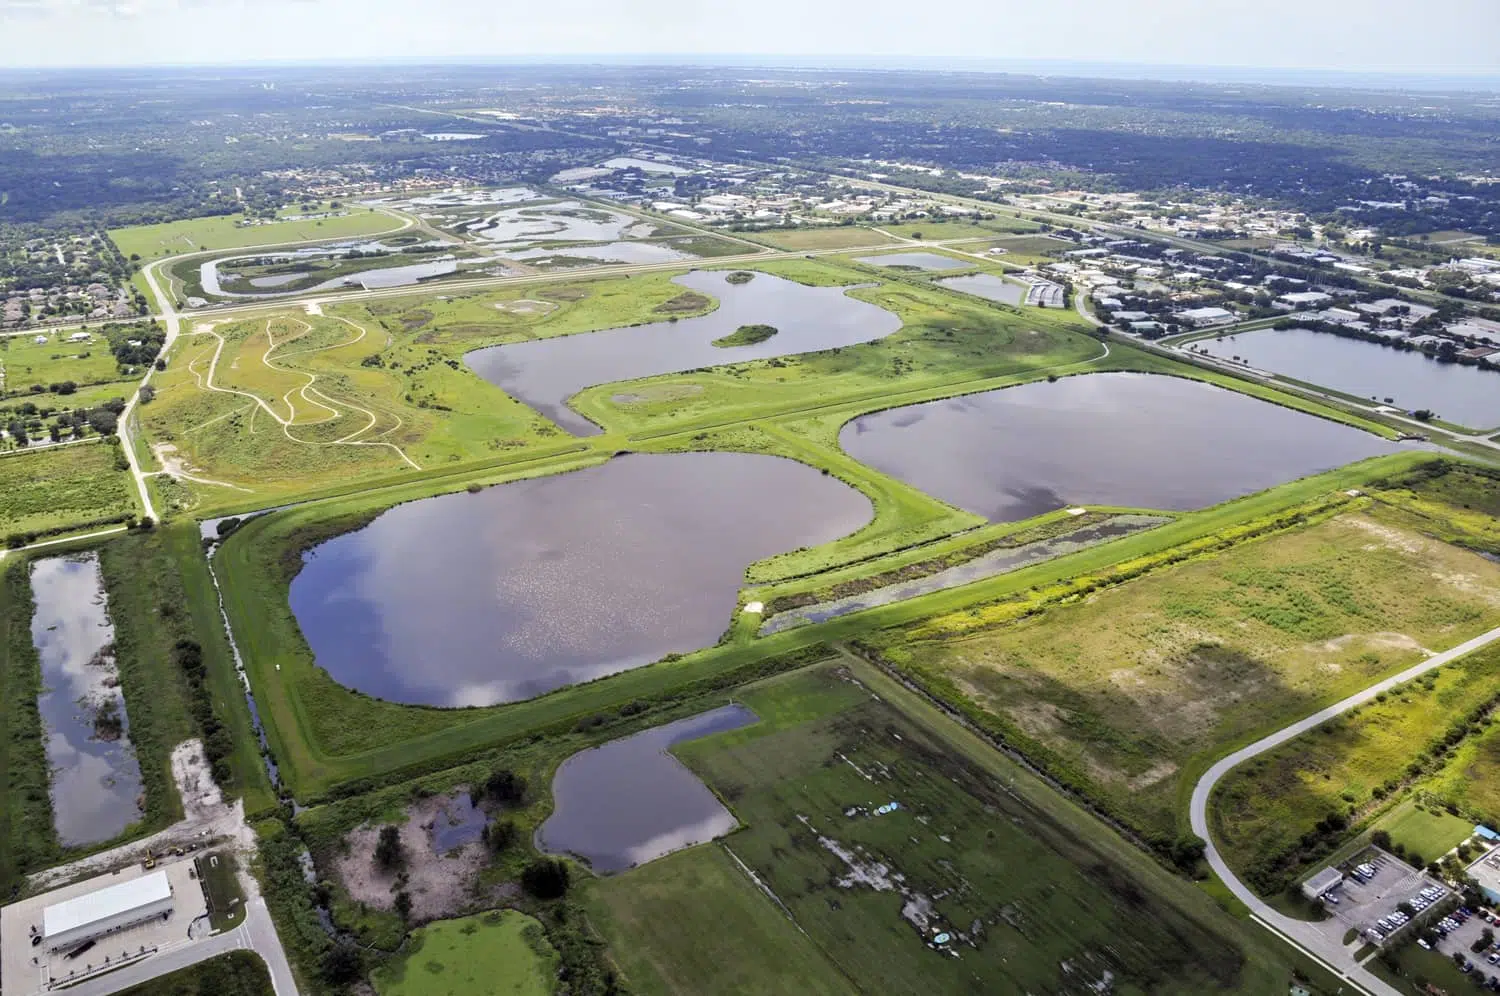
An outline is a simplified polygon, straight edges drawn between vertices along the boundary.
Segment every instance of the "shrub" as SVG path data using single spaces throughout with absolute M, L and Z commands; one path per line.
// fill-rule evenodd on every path
M 565 895 L 570 884 L 570 872 L 566 863 L 557 858 L 543 857 L 534 860 L 525 867 L 521 880 L 524 891 L 536 898 L 545 900 L 558 899 Z

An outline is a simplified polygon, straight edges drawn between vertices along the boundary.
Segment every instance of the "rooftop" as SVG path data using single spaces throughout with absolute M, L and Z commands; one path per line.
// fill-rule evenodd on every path
M 156 872 L 111 886 L 46 907 L 43 913 L 43 936 L 49 938 L 171 898 L 172 892 L 165 870 Z

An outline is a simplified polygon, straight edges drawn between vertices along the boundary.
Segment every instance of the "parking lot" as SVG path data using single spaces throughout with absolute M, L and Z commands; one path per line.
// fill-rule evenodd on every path
M 1500 953 L 1495 950 L 1493 944 L 1486 952 L 1476 953 L 1471 950 L 1471 946 L 1480 939 L 1483 931 L 1487 928 L 1500 937 L 1500 927 L 1486 921 L 1477 910 L 1476 913 L 1433 945 L 1433 950 L 1450 958 L 1454 952 L 1462 953 L 1473 966 L 1471 977 L 1477 983 L 1488 983 L 1491 989 L 1500 989 Z
M 1420 913 L 1412 921 L 1392 931 L 1377 923 L 1394 915 L 1402 903 L 1422 905 L 1421 894 L 1424 889 L 1440 888 L 1445 899 L 1450 891 L 1430 876 L 1379 848 L 1371 847 L 1341 868 L 1347 878 L 1325 894 L 1324 906 L 1333 917 L 1326 922 L 1330 935 L 1336 935 L 1340 941 L 1349 928 L 1356 929 L 1365 940 L 1378 943 L 1398 940 L 1417 923 L 1425 919 Z M 1354 868 L 1360 865 L 1372 866 L 1372 873 L 1365 882 L 1352 874 Z

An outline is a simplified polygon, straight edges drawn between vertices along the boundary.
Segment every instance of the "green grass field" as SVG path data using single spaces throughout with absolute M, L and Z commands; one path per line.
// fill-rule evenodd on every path
M 1174 879 L 997 754 L 861 661 L 794 672 L 746 689 L 736 697 L 759 715 L 759 724 L 678 747 L 677 753 L 730 805 L 745 827 L 724 839 L 590 885 L 585 900 L 631 986 L 645 993 L 784 992 L 789 972 L 805 978 L 795 992 L 1082 992 L 1110 972 L 1112 993 L 1274 992 L 1291 980 L 1290 965 L 1263 937 L 1242 929 L 1187 883 Z M 750 880 L 741 861 L 785 907 L 786 914 Z M 803 966 L 819 952 L 826 961 L 820 970 Z M 877 816 L 874 809 L 892 800 L 900 808 Z
M 749 233 L 756 239 L 779 248 L 793 251 L 856 248 L 885 245 L 894 242 L 891 238 L 865 228 L 850 225 L 781 230 L 771 230 Z
M 720 993 L 741 996 L 779 996 L 784 993 L 851 994 L 858 991 L 822 953 L 817 945 L 750 883 L 724 847 L 708 845 L 667 856 L 623 875 L 599 880 L 588 887 L 586 903 L 591 922 L 610 944 L 610 956 L 633 989 L 644 994 L 681 994 Z
M 120 381 L 119 367 L 106 340 L 96 331 L 88 342 L 75 343 L 64 341 L 75 332 L 70 330 L 52 333 L 40 331 L 33 335 L 0 337 L 0 398 L 23 394 L 39 404 L 45 399 L 33 396 L 32 387 L 39 385 L 43 387 L 70 381 L 81 387 Z M 44 398 L 56 405 L 74 404 L 73 396 L 57 395 Z M 47 338 L 46 343 L 36 343 L 36 337 Z
M 376 970 L 371 980 L 378 996 L 547 996 L 556 990 L 557 955 L 548 943 L 540 923 L 516 910 L 503 910 L 429 924 L 413 932 L 401 958 Z
M 217 216 L 111 230 L 107 235 L 127 258 L 137 254 L 143 262 L 166 256 L 200 251 L 274 245 L 381 233 L 401 228 L 402 222 L 390 215 L 359 207 L 351 207 L 347 215 L 311 221 L 286 221 L 254 225 L 241 225 L 242 215 Z
M 1372 825 L 1371 830 L 1384 830 L 1390 834 L 1393 846 L 1398 846 L 1406 851 L 1420 854 L 1434 860 L 1450 851 L 1472 835 L 1474 825 L 1473 821 L 1460 818 L 1440 809 L 1424 809 L 1409 799 L 1397 805 Z
M 112 443 L 86 442 L 30 452 L 0 454 L 0 543 L 12 536 L 45 533 L 74 527 L 99 526 L 136 514 L 137 506 L 118 446 Z
M 997 627 L 978 621 L 969 633 L 944 625 L 934 639 L 880 640 L 881 652 L 903 668 L 944 681 L 995 718 L 1015 742 L 1036 743 L 1054 764 L 1141 832 L 1164 841 L 1176 836 L 1181 818 L 1180 800 L 1201 771 L 1203 761 L 1421 659 L 1424 648 L 1443 650 L 1500 623 L 1500 601 L 1487 591 L 1500 585 L 1500 567 L 1473 554 L 1425 538 L 1366 511 L 1350 511 L 1324 522 L 1249 543 Z

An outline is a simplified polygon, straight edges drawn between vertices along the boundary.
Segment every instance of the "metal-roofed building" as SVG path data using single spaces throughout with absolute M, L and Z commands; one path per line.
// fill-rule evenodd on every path
M 174 906 L 172 889 L 165 871 L 155 872 L 46 907 L 43 912 L 43 940 L 49 951 L 67 948 L 170 914 Z
M 1301 888 L 1304 896 L 1310 900 L 1315 900 L 1343 881 L 1344 876 L 1337 868 L 1325 867 L 1302 884 Z

